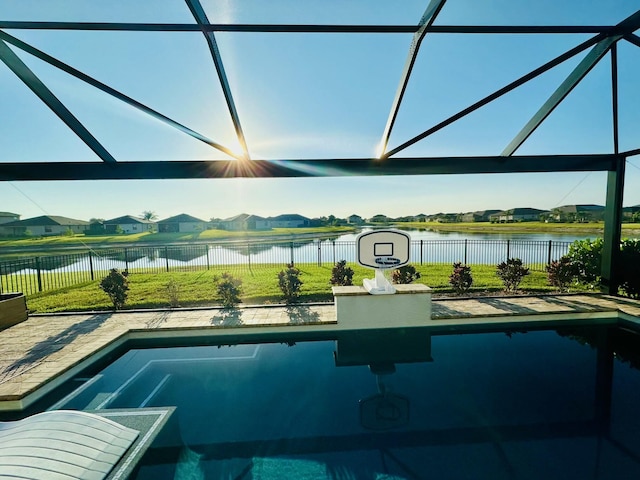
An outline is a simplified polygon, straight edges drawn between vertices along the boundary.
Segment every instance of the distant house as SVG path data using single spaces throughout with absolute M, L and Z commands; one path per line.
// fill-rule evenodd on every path
M 312 221 L 308 218 L 297 214 L 286 214 L 273 217 L 265 218 L 255 215 L 243 213 L 220 221 L 219 223 L 221 229 L 233 231 L 254 230 L 264 230 L 274 228 L 290 228 L 307 227 L 311 226 Z
M 70 231 L 76 234 L 84 233 L 89 227 L 89 222 L 60 216 L 45 215 L 28 219 L 3 223 L 0 227 L 5 234 L 12 236 L 23 236 L 29 233 L 35 236 L 48 236 L 65 234 Z
M 382 214 L 377 214 L 367 220 L 370 222 L 375 223 L 382 223 L 391 221 L 392 219 Z
M 271 228 L 270 225 L 269 220 L 259 216 L 255 215 L 250 215 L 245 219 L 246 229 L 249 230 L 267 230 Z
M 470 212 L 464 213 L 461 217 L 462 222 L 490 222 L 490 216 L 501 211 L 495 209 L 495 210 L 486 210 Z
M 624 207 L 622 210 L 622 216 L 625 221 L 640 221 L 640 205 L 636 205 L 634 206 Z
M 202 220 L 187 214 L 180 214 L 175 216 L 164 219 L 157 222 L 159 232 L 166 233 L 185 233 L 200 232 L 206 230 L 206 222 Z
M 526 207 L 524 208 L 517 208 L 501 211 L 490 215 L 491 222 L 506 223 L 516 222 L 535 221 L 540 220 L 540 216 L 543 214 L 549 213 L 549 211 Z
M 432 222 L 447 223 L 454 223 L 462 221 L 462 214 L 456 213 L 438 213 L 427 217 L 428 221 Z
M 591 204 L 584 205 L 569 205 L 553 208 L 549 215 L 552 220 L 560 222 L 574 222 L 585 223 L 591 221 L 596 221 L 603 220 L 604 216 L 604 206 Z
M 347 217 L 347 223 L 350 224 L 357 225 L 361 225 L 364 223 L 364 219 L 358 215 L 354 214 Z
M 219 221 L 219 227 L 224 230 L 233 231 L 239 231 L 248 230 L 247 223 L 246 221 L 251 215 L 244 213 L 225 219 Z
M 311 224 L 311 220 L 308 218 L 298 214 L 285 214 L 274 217 L 267 218 L 270 228 L 292 228 L 309 227 Z
M 413 217 L 413 221 L 418 222 L 426 222 L 428 217 L 426 214 L 421 214 L 423 213 L 416 215 Z
M 0 224 L 3 224 L 11 222 L 19 221 L 20 219 L 20 215 L 18 214 L 7 212 L 0 212 Z
M 126 234 L 147 232 L 155 229 L 156 222 L 129 215 L 115 218 L 114 219 L 106 220 L 103 223 L 105 229 L 105 233 L 115 233 L 119 231 Z

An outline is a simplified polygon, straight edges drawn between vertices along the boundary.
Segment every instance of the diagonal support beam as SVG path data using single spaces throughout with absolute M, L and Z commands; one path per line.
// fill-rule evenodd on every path
M 611 28 L 606 32 L 601 33 L 585 41 L 541 66 L 482 99 L 414 137 L 384 154 L 383 159 L 394 155 L 471 113 L 531 80 L 587 49 L 592 47 L 608 37 L 612 35 L 627 35 L 640 28 L 640 10 L 639 10 L 617 25 Z
M 17 76 L 81 139 L 81 140 L 105 162 L 112 163 L 116 163 L 115 159 L 89 131 L 85 127 L 44 84 L 10 48 L 4 41 L 0 39 L 0 58 L 13 72 Z
M 414 33 L 413 37 L 401 76 L 400 81 L 391 108 L 379 147 L 379 154 L 383 155 L 386 150 L 391 133 L 397 117 L 402 100 L 404 96 L 415 61 L 417 57 L 420 46 L 427 32 L 428 27 L 432 25 L 436 17 L 444 5 L 446 0 L 431 0 L 420 21 L 418 30 Z
M 249 154 L 239 117 L 231 91 L 215 36 L 213 31 L 208 31 L 203 28 L 202 32 L 207 42 L 219 79 L 237 137 L 244 154 L 244 159 L 250 159 Z M 202 6 L 199 0 L 185 0 L 187 5 L 198 24 L 202 27 L 211 25 Z
M 640 10 L 639 10 L 621 22 L 612 29 L 612 33 L 605 38 L 599 41 L 558 88 L 505 149 L 501 155 L 504 156 L 511 156 L 544 120 L 571 91 L 603 57 L 616 42 L 620 40 L 624 35 L 629 34 L 640 27 Z
M 636 46 L 640 47 L 640 37 L 634 34 L 628 34 L 624 36 L 625 39 Z
M 622 36 L 612 36 L 598 42 L 569 75 L 535 114 L 504 150 L 501 154 L 503 156 L 511 156 L 540 125 L 577 85 L 607 53 L 609 50 Z
M 205 143 L 235 158 L 239 156 L 230 149 L 183 125 L 141 103 L 84 73 L 32 46 L 0 30 L 0 40 L 3 40 L 57 68 L 102 91 L 141 111 L 164 123 L 173 127 L 192 137 Z
M 560 64 L 576 55 L 597 43 L 605 35 L 599 35 L 582 43 L 514 81 L 455 114 L 391 150 L 384 155 L 385 158 L 394 155 L 451 124 L 472 113 L 487 104 L 495 100 Z

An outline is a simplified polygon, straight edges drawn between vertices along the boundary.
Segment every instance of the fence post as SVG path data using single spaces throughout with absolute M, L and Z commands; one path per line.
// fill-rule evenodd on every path
M 332 240 L 333 259 L 333 265 L 337 264 L 336 263 L 336 249 L 335 240 Z
M 125 270 L 128 271 L 128 249 L 126 248 L 124 248 L 125 267 Z
M 206 260 L 207 270 L 210 270 L 210 262 L 209 255 L 210 247 L 207 243 L 207 245 L 205 245 L 205 252 Z
M 92 251 L 89 251 L 89 260 L 90 274 L 90 278 L 93 282 L 94 278 L 94 273 L 93 260 L 93 256 Z
M 468 241 L 466 238 L 464 241 L 464 265 L 467 265 L 467 255 L 468 245 Z
M 165 244 L 164 251 L 165 249 L 165 258 L 166 268 L 166 272 L 169 272 L 169 261 L 168 252 L 168 248 Z
M 423 248 L 424 240 L 421 239 L 420 242 L 420 265 L 423 265 Z
M 318 261 L 317 259 L 318 266 L 322 266 L 321 249 L 321 240 L 319 239 L 317 240 L 318 252 Z
M 507 242 L 507 262 L 510 258 L 510 241 L 509 239 L 505 242 Z
M 251 269 L 251 245 L 249 242 L 247 245 L 248 264 L 249 269 Z
M 294 243 L 292 242 L 290 242 L 290 252 L 291 262 L 290 262 L 293 266 L 294 262 Z
M 547 265 L 549 265 L 551 264 L 552 248 L 552 240 L 549 240 L 548 245 L 548 256 Z
M 35 257 L 35 261 L 37 274 L 38 286 L 38 291 L 41 292 L 43 291 L 42 286 L 41 270 L 40 263 L 40 257 Z

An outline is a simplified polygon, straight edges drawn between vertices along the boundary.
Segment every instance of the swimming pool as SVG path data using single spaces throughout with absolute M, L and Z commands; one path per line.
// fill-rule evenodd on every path
M 176 406 L 179 428 L 172 445 L 151 451 L 134 478 L 223 479 L 349 479 L 488 478 L 495 479 L 640 478 L 640 376 L 635 355 L 640 356 L 640 340 L 637 334 L 609 326 L 576 329 L 431 335 L 427 330 L 345 333 L 330 340 L 204 346 L 131 350 L 91 378 L 56 407 L 88 410 Z

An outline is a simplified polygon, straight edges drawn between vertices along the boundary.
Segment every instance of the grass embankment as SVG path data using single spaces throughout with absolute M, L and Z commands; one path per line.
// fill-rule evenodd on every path
M 478 233 L 495 234 L 507 233 L 530 234 L 536 233 L 557 234 L 573 234 L 577 235 L 588 234 L 592 234 L 595 236 L 602 236 L 604 227 L 604 222 L 580 223 L 556 223 L 534 222 L 498 223 L 478 222 L 454 223 L 424 222 L 404 222 L 395 224 L 399 228 L 404 228 L 427 229 L 437 231 Z M 635 223 L 625 224 L 622 224 L 622 232 L 623 236 L 636 236 L 640 235 L 640 224 Z
M 90 245 L 106 245 L 160 243 L 203 242 L 225 240 L 237 240 L 261 238 L 276 239 L 285 237 L 305 235 L 337 235 L 354 231 L 354 227 L 315 227 L 313 228 L 275 228 L 270 230 L 234 231 L 211 229 L 195 233 L 153 233 L 149 232 L 130 234 L 58 236 L 16 239 L 6 238 L 0 238 L 0 248 L 33 247 L 62 247 Z
M 152 308 L 167 308 L 170 304 L 167 285 L 173 279 L 179 287 L 178 299 L 181 307 L 218 306 L 213 279 L 214 275 L 228 271 L 243 281 L 242 304 L 271 304 L 282 303 L 282 295 L 278 287 L 277 274 L 284 266 L 262 267 L 257 268 L 219 269 L 195 272 L 178 272 L 163 274 L 131 274 L 130 279 L 130 289 L 125 309 Z M 27 298 L 28 308 L 35 313 L 74 311 L 109 310 L 112 306 L 106 294 L 99 289 L 97 280 L 70 287 L 32 295 Z M 330 281 L 332 266 L 321 267 L 304 265 L 299 267 L 302 273 L 300 278 L 304 283 L 301 290 L 301 302 L 328 302 L 333 300 Z M 448 281 L 452 268 L 449 264 L 415 266 L 422 276 L 418 281 L 431 287 L 435 293 L 453 293 Z M 473 266 L 472 273 L 474 281 L 472 292 L 499 292 L 503 288 L 494 266 Z M 546 273 L 532 272 L 522 281 L 521 290 L 528 292 L 552 292 L 553 288 L 547 285 Z M 354 284 L 361 285 L 364 278 L 373 278 L 373 271 L 354 265 Z

